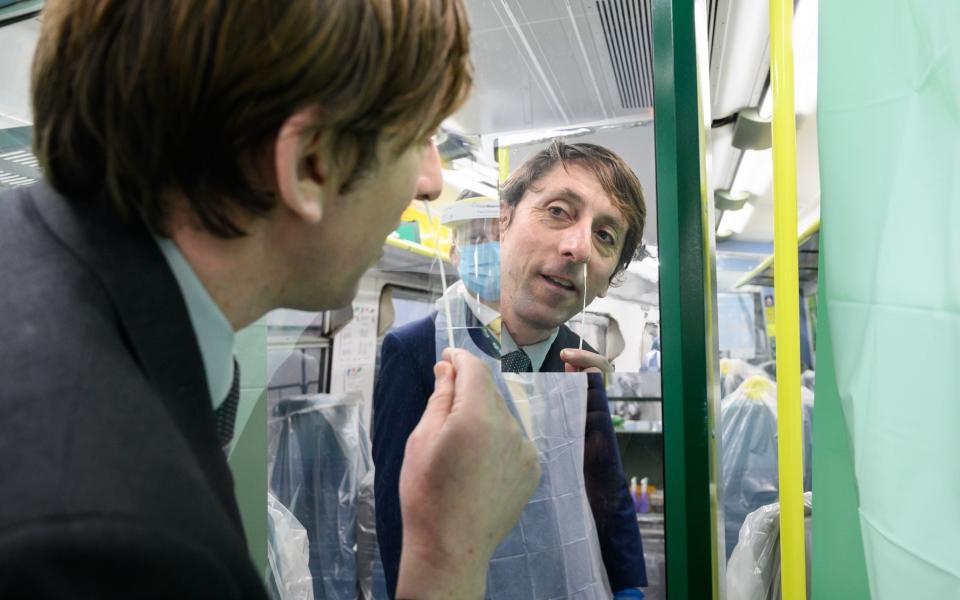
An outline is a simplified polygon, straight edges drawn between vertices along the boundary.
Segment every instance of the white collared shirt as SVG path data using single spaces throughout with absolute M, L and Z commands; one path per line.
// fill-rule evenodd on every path
M 156 238 L 159 246 L 176 279 L 184 299 L 198 344 L 203 362 L 212 406 L 214 411 L 222 404 L 230 390 L 234 375 L 234 351 L 235 333 L 227 319 L 176 245 L 170 238 Z
M 519 346 L 527 355 L 530 359 L 532 372 L 539 372 L 545 360 L 550 348 L 558 336 L 559 328 L 555 328 L 549 336 L 545 340 L 531 345 L 523 346 Z M 519 348 L 516 342 L 512 339 L 506 326 L 501 328 L 501 353 L 503 357 Z

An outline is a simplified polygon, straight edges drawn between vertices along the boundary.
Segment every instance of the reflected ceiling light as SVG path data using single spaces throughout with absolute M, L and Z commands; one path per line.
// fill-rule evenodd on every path
M 444 182 L 457 186 L 462 190 L 470 190 L 491 198 L 499 198 L 497 188 L 464 171 L 458 170 L 443 169 L 442 172 Z
M 793 23 L 794 68 L 795 109 L 797 115 L 812 114 L 816 112 L 818 58 L 817 53 L 818 31 L 818 0 L 801 0 L 797 6 Z M 771 86 L 768 85 L 764 91 L 758 112 L 760 117 L 766 119 L 772 119 L 772 97 Z
M 818 0 L 801 0 L 796 10 L 793 25 L 794 64 L 795 110 L 798 115 L 814 114 L 816 110 L 817 89 L 818 47 Z
M 772 176 L 772 153 L 770 149 L 760 151 L 748 150 L 744 152 L 729 192 L 734 195 L 744 192 L 748 192 L 754 196 L 761 197 L 766 195 L 770 191 Z
M 592 129 L 584 127 L 576 127 L 578 128 L 560 129 L 547 129 L 513 133 L 500 135 L 498 139 L 498 143 L 501 147 L 527 144 L 548 141 L 560 137 L 566 137 L 591 133 Z
M 752 203 L 748 203 L 739 210 L 735 211 L 725 211 L 722 216 L 717 231 L 717 237 L 723 239 L 743 232 L 754 212 L 755 208 Z

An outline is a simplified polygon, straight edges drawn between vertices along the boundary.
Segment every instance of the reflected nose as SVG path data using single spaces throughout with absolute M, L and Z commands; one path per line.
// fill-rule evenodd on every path
M 436 145 L 431 141 L 424 150 L 421 160 L 416 190 L 416 199 L 431 201 L 438 198 L 442 191 L 443 182 L 440 157 Z
M 576 263 L 583 263 L 589 260 L 591 248 L 591 237 L 592 233 L 590 223 L 585 221 L 580 222 L 564 231 L 560 246 L 560 251 L 563 256 Z

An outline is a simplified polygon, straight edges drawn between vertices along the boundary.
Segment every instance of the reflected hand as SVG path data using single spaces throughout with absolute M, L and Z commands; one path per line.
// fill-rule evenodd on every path
M 495 387 L 485 363 L 463 350 L 447 349 L 434 369 L 436 377 L 435 390 L 417 427 L 409 437 L 400 476 L 400 497 L 403 525 L 403 545 L 397 593 L 398 598 L 483 597 L 489 560 L 497 546 L 515 525 L 527 501 L 539 482 L 540 470 L 536 449 L 526 438 Z
M 590 351 L 568 348 L 561 351 L 560 357 L 565 363 L 565 372 L 596 372 L 603 373 L 607 380 L 613 372 L 613 366 L 604 356 Z

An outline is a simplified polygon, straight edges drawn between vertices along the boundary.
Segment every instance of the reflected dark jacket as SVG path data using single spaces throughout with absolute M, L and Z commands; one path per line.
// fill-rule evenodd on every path
M 385 336 L 381 353 L 381 367 L 375 387 L 373 414 L 373 457 L 376 469 L 375 482 L 377 533 L 390 598 L 395 595 L 402 544 L 402 527 L 399 498 L 399 477 L 407 439 L 421 418 L 435 383 L 433 368 L 436 361 L 435 323 L 432 315 L 398 328 Z M 603 561 L 613 591 L 647 585 L 643 552 L 633 504 L 625 479 L 602 378 L 599 374 L 589 374 L 589 384 L 585 442 L 584 472 L 587 494 L 597 529 Z M 559 355 L 562 349 L 579 347 L 579 336 L 562 326 L 542 366 L 541 371 L 564 371 Z M 484 351 L 491 353 L 482 335 L 470 329 L 474 342 Z
M 233 480 L 218 440 L 200 352 L 178 284 L 154 240 L 141 224 L 123 224 L 89 206 L 79 211 L 43 183 L 0 195 L 0 377 L 0 499 L 0 598 L 266 598 L 261 579 L 249 557 L 233 490 Z

